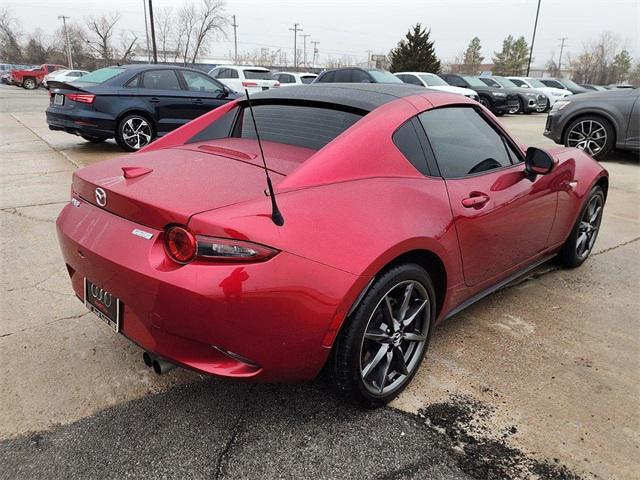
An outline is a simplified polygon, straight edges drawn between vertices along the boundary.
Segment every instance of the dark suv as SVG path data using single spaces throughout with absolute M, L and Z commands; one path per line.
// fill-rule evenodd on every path
M 402 84 L 403 82 L 391 73 L 385 70 L 371 68 L 349 67 L 347 68 L 341 68 L 326 70 L 320 73 L 313 83 L 398 83 Z
M 487 108 L 492 111 L 495 115 L 499 116 L 519 108 L 518 96 L 495 87 L 491 87 L 485 84 L 477 78 L 472 76 L 452 74 L 442 74 L 439 76 L 450 85 L 474 90 L 478 94 L 480 103 Z
M 547 109 L 548 101 L 546 95 L 536 90 L 523 88 L 518 86 L 510 80 L 500 76 L 482 76 L 477 78 L 489 86 L 503 89 L 507 93 L 512 93 L 518 95 L 519 107 L 508 113 L 521 113 L 530 114 L 534 112 L 542 112 Z

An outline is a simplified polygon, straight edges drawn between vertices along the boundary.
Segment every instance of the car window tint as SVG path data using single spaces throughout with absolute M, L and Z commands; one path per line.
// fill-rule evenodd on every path
M 354 69 L 352 72 L 351 81 L 357 83 L 371 83 L 371 80 L 366 72 L 360 70 Z
M 466 83 L 461 78 L 453 76 L 449 76 L 451 77 L 446 77 L 446 81 L 451 85 L 464 88 L 466 87 Z
M 136 75 L 133 79 L 129 80 L 124 86 L 126 87 L 124 88 L 138 88 L 139 86 L 139 82 L 142 75 Z
M 500 88 L 501 88 L 501 85 L 496 81 L 490 78 L 482 77 L 479 79 L 484 83 L 489 86 Z
M 418 115 L 435 154 L 438 165 L 444 178 L 457 178 L 488 171 L 510 165 L 511 161 L 505 147 L 505 140 L 473 108 L 456 107 L 452 108 L 442 108 L 428 111 Z
M 269 71 L 245 69 L 244 68 L 243 72 L 246 79 L 250 79 L 255 80 L 255 79 L 262 80 L 274 80 L 273 74 Z
M 311 84 L 314 80 L 317 77 L 315 76 L 301 76 L 301 82 L 304 84 Z
M 319 77 L 317 81 L 320 82 L 333 82 L 335 77 L 335 71 L 330 71 L 323 74 Z
M 394 133 L 392 138 L 394 143 L 412 165 L 420 172 L 425 175 L 429 174 L 426 158 L 418 137 L 418 135 L 413 125 L 412 120 L 406 122 Z
M 293 145 L 318 150 L 328 143 L 360 119 L 361 115 L 344 111 L 325 108 L 294 105 L 255 105 L 253 109 L 261 140 Z M 245 107 L 242 111 L 233 136 L 244 138 L 256 138 L 255 131 L 249 111 Z
M 333 72 L 335 73 L 335 77 L 333 81 L 338 83 L 340 82 L 345 83 L 349 83 L 351 80 L 351 70 L 349 69 L 343 69 L 345 70 L 340 70 Z
M 398 77 L 400 77 L 403 82 L 419 86 L 423 86 L 422 82 L 415 76 L 413 75 L 401 75 L 403 76 L 398 75 Z
M 124 70 L 126 69 L 109 67 L 96 70 L 86 75 L 82 79 L 83 83 L 91 83 L 100 84 L 126 71 Z
M 189 90 L 192 91 L 197 92 L 220 93 L 222 90 L 219 85 L 209 78 L 203 74 L 197 72 L 181 70 L 183 76 Z
M 233 69 L 227 69 L 226 76 L 225 78 L 238 79 L 239 77 L 239 72 Z
M 222 76 L 221 76 L 224 69 L 221 69 L 218 68 L 211 70 L 209 73 L 210 76 L 214 78 L 222 78 Z
M 145 72 L 143 77 L 142 88 L 162 90 L 181 90 L 180 85 L 177 77 L 174 71 L 169 69 L 165 70 L 154 70 Z
M 524 84 L 526 83 L 521 80 L 517 79 L 510 79 L 515 85 L 521 87 L 528 88 L 528 85 Z

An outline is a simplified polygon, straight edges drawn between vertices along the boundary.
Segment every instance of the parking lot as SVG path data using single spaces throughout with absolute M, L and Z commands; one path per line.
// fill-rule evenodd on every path
M 0 86 L 0 138 L 2 246 L 0 348 L 2 355 L 0 369 L 0 477 L 119 477 L 145 474 L 150 477 L 262 478 L 266 477 L 371 478 L 638 478 L 640 442 L 640 315 L 640 168 L 637 155 L 615 153 L 604 164 L 612 176 L 603 223 L 593 256 L 580 268 L 566 271 L 549 262 L 535 270 L 526 280 L 494 294 L 449 320 L 435 331 L 425 363 L 408 389 L 388 409 L 361 411 L 334 397 L 322 378 L 305 385 L 253 385 L 221 381 L 178 369 L 159 377 L 141 363 L 141 350 L 88 313 L 72 292 L 56 240 L 54 220 L 67 201 L 72 170 L 124 153 L 111 141 L 95 145 L 65 133 L 48 131 L 43 113 L 49 98 L 44 90 L 28 91 L 4 85 Z M 522 144 L 554 147 L 542 134 L 546 115 L 505 116 L 501 120 Z

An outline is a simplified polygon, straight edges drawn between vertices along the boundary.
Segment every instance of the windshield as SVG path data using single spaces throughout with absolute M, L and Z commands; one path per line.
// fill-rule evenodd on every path
M 404 83 L 404 82 L 389 72 L 380 70 L 368 70 L 368 73 L 373 77 L 376 82 L 383 83 Z
M 526 80 L 530 85 L 533 88 L 547 88 L 547 86 L 545 85 L 540 81 L 536 79 L 532 78 L 526 78 Z
M 438 76 L 434 74 L 419 74 L 420 78 L 428 85 L 426 86 L 448 86 L 448 84 L 442 79 Z
M 493 81 L 494 80 L 504 87 L 508 88 L 517 87 L 514 83 L 507 79 L 502 77 L 493 77 Z
M 466 76 L 461 77 L 471 86 L 474 87 L 486 87 L 487 85 L 485 84 L 480 80 L 474 77 Z
M 567 87 L 577 89 L 582 89 L 584 88 L 571 81 L 572 80 L 563 79 L 562 81 Z
M 271 71 L 266 70 L 249 70 L 245 69 L 243 71 L 246 79 L 270 80 L 276 80 Z
M 82 77 L 82 83 L 92 83 L 99 84 L 104 82 L 116 76 L 125 71 L 124 69 L 120 68 L 113 68 L 109 67 L 107 68 L 103 68 L 87 74 Z

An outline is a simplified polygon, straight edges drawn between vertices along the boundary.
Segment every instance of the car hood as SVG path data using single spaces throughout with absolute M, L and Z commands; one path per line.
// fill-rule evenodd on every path
M 428 86 L 427 88 L 446 92 L 458 94 L 466 96 L 473 95 L 474 97 L 477 93 L 473 90 L 466 88 L 459 87 L 453 86 Z
M 239 139 L 225 139 L 218 141 L 195 144 L 127 155 L 95 164 L 76 171 L 73 177 L 73 191 L 83 199 L 110 212 L 134 222 L 154 228 L 161 229 L 172 223 L 186 224 L 191 216 L 206 211 L 265 196 L 266 179 L 255 141 Z M 264 141 L 265 154 L 269 165 L 278 167 L 271 171 L 272 182 L 276 185 L 314 151 L 292 147 L 284 152 Z M 102 189 L 106 198 L 97 195 L 97 188 Z

